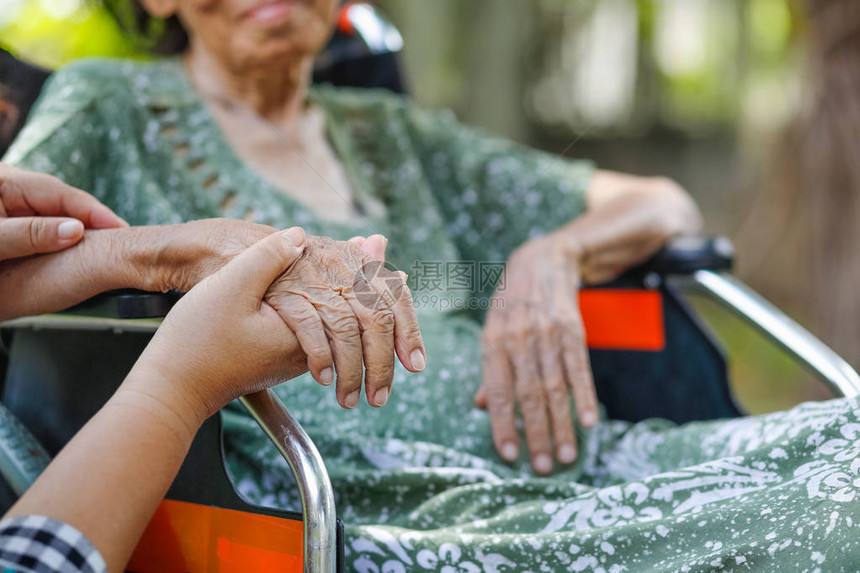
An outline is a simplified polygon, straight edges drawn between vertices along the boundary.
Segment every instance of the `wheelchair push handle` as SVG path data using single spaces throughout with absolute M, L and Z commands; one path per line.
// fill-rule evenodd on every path
M 645 262 L 629 271 L 631 273 L 656 273 L 662 275 L 690 275 L 699 271 L 728 271 L 732 269 L 735 252 L 732 242 L 726 236 L 683 236 L 670 239 L 665 246 Z
M 337 571 L 337 530 L 334 492 L 322 458 L 310 437 L 288 411 L 272 390 L 268 389 L 241 397 L 240 401 L 263 430 L 279 452 L 287 462 L 295 477 L 301 499 L 304 528 L 304 573 L 314 572 L 331 573 Z
M 703 295 L 715 301 L 736 316 L 743 320 L 801 364 L 815 376 L 829 386 L 836 396 L 851 397 L 860 395 L 860 377 L 853 367 L 820 340 L 772 304 L 743 283 L 729 274 L 700 269 L 690 275 L 674 277 L 671 282 L 683 292 Z

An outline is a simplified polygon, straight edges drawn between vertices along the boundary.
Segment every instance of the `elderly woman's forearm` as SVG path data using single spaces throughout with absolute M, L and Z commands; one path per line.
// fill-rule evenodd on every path
M 557 238 L 577 260 L 583 283 L 597 283 L 612 279 L 628 268 L 643 261 L 655 252 L 671 237 L 698 232 L 702 224 L 701 216 L 694 202 L 684 190 L 671 180 L 663 178 L 642 178 L 606 172 L 597 172 L 587 195 L 588 209 L 586 213 L 555 233 Z

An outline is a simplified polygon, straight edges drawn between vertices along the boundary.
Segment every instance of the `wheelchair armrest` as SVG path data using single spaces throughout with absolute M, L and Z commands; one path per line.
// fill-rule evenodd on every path
M 131 289 L 122 289 L 105 292 L 64 311 L 63 314 L 80 315 L 90 317 L 120 319 L 160 318 L 165 316 L 184 294 L 179 291 L 170 291 L 166 293 L 158 293 L 142 291 Z
M 840 356 L 812 334 L 742 282 L 729 274 L 705 270 L 700 270 L 685 276 L 672 277 L 669 281 L 683 292 L 704 295 L 714 300 L 731 312 L 744 320 L 827 384 L 838 396 L 849 397 L 860 395 L 860 375 Z
M 730 240 L 723 236 L 686 236 L 670 239 L 665 246 L 645 262 L 629 271 L 636 274 L 649 273 L 676 275 L 688 275 L 702 270 L 719 271 L 727 271 L 732 268 L 734 256 L 734 248 Z

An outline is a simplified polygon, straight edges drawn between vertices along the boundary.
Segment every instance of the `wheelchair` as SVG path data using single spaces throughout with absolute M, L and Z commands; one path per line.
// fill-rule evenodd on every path
M 860 376 L 832 350 L 729 274 L 734 250 L 725 238 L 689 238 L 676 240 L 651 259 L 610 284 L 581 289 L 580 302 L 598 397 L 610 418 L 631 421 L 660 417 L 679 423 L 742 416 L 731 394 L 726 359 L 721 347 L 684 298 L 689 293 L 708 296 L 748 322 L 832 389 L 834 395 L 848 397 L 860 394 Z M 329 572 L 343 570 L 343 524 L 337 519 L 334 494 L 321 457 L 306 433 L 270 390 L 240 399 L 294 474 L 302 505 L 301 513 L 252 506 L 236 492 L 225 467 L 220 413 L 212 417 L 200 429 L 174 482 L 139 543 L 127 569 L 140 573 L 171 571 L 217 571 L 226 573 L 265 570 Z M 63 313 L 0 323 L 0 507 L 4 512 L 29 486 L 54 456 L 113 393 L 180 295 L 122 291 L 103 294 Z M 406 91 L 396 57 L 403 40 L 397 31 L 364 2 L 345 3 L 334 39 L 315 67 L 314 81 Z
M 728 384 L 726 359 L 718 343 L 694 313 L 683 295 L 704 294 L 745 320 L 798 361 L 839 396 L 850 397 L 860 393 L 860 377 L 846 362 L 804 329 L 728 273 L 733 257 L 731 244 L 726 238 L 686 238 L 673 241 L 653 258 L 609 284 L 581 289 L 580 303 L 598 396 L 610 418 L 633 421 L 661 416 L 677 423 L 742 416 Z M 220 414 L 209 419 L 200 430 L 179 473 L 142 538 L 128 568 L 139 573 L 162 571 L 342 571 L 344 525 L 336 518 L 335 497 L 321 457 L 303 429 L 270 390 L 240 399 L 294 473 L 302 504 L 301 514 L 250 505 L 236 492 L 225 469 Z M 31 484 L 51 458 L 103 404 L 131 368 L 165 314 L 181 295 L 117 291 L 98 296 L 64 313 L 13 320 L 0 325 L 8 356 L 0 416 L 0 502 L 4 510 Z

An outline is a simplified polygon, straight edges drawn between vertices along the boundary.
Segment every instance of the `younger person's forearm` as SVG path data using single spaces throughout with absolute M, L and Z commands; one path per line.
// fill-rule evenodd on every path
M 136 376 L 153 376 L 157 373 L 133 373 L 117 393 L 68 444 L 29 490 L 12 508 L 6 516 L 43 515 L 78 528 L 100 552 L 112 573 L 122 571 L 156 509 L 176 475 L 198 427 L 197 421 L 189 425 L 176 413 L 177 404 L 164 401 L 155 395 L 122 390 Z M 147 387 L 146 381 L 138 387 Z

